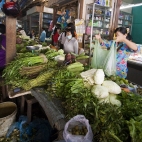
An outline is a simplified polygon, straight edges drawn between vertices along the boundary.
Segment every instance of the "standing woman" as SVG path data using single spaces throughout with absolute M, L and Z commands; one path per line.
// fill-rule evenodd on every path
M 139 48 L 134 42 L 130 41 L 130 39 L 127 35 L 127 29 L 123 27 L 118 27 L 120 28 L 117 28 L 114 32 L 116 36 L 116 43 L 118 48 L 117 49 L 117 58 L 115 59 L 117 63 L 116 64 L 116 75 L 120 76 L 122 78 L 126 78 L 127 76 L 128 69 L 127 66 L 127 61 L 131 53 L 136 52 L 140 49 Z M 100 35 L 96 35 L 96 39 L 99 40 L 100 43 L 108 48 L 109 47 L 111 47 L 112 43 L 112 41 L 110 41 L 106 43 L 102 40 Z
M 54 46 L 57 46 L 58 44 L 58 39 L 60 35 L 61 25 L 60 24 L 56 24 L 53 34 L 52 41 Z
M 78 48 L 78 42 L 76 38 L 75 39 L 75 34 L 74 29 L 67 28 L 66 31 L 66 39 L 64 45 L 64 51 L 66 54 L 71 53 L 73 53 L 78 54 L 78 50 L 79 46 Z
M 3 70 L 6 64 L 6 37 L 5 32 L 6 34 L 6 28 L 4 24 L 0 24 L 0 72 Z

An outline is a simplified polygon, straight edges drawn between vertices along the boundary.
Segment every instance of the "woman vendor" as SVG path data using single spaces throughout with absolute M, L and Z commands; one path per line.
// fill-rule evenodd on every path
M 66 38 L 66 31 L 65 31 L 61 33 L 58 39 L 58 40 L 61 44 L 62 47 L 59 48 L 64 49 L 63 45 L 64 45 Z M 75 37 L 77 40 L 77 35 L 75 29 L 75 27 L 73 23 L 68 23 L 67 26 L 68 29 L 70 29 L 74 30 Z
M 118 27 L 120 28 L 117 28 L 114 32 L 116 36 L 117 52 L 117 57 L 116 62 L 117 60 L 116 67 L 116 75 L 121 76 L 119 77 L 126 78 L 127 76 L 128 69 L 127 66 L 127 62 L 129 55 L 133 52 L 135 52 L 139 50 L 139 46 L 138 48 L 137 45 L 131 41 L 129 39 L 127 36 L 127 29 L 123 27 Z M 96 39 L 98 39 L 102 46 L 103 45 L 107 47 L 107 48 L 111 47 L 112 41 L 110 41 L 107 43 L 106 43 L 102 40 L 100 35 L 96 35 Z
M 66 39 L 64 45 L 64 51 L 66 54 L 71 53 L 72 53 L 78 54 L 78 50 L 79 46 L 78 48 L 78 42 L 76 38 L 75 39 L 75 34 L 74 29 L 68 28 L 66 30 Z

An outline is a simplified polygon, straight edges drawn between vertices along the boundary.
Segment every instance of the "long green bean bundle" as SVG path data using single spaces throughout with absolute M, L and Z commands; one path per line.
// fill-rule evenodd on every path
M 10 84 L 16 86 L 14 87 L 18 86 L 16 87 L 21 87 L 23 84 L 27 82 L 27 80 L 26 76 L 24 77 L 21 76 L 20 71 L 21 68 L 24 67 L 32 66 L 41 64 L 42 62 L 42 64 L 48 61 L 47 60 L 44 56 L 34 56 L 36 57 L 31 57 L 21 58 L 17 60 L 12 61 L 11 63 L 7 65 L 3 72 L 3 77 L 5 78 L 6 84 Z M 16 83 L 16 85 L 14 85 L 15 83 L 16 82 L 22 82 L 18 84 L 19 83 Z
M 55 74 L 56 70 L 49 70 L 43 73 L 38 76 L 36 77 L 38 78 L 33 79 L 28 81 L 27 83 L 23 84 L 22 88 L 25 90 L 30 90 L 32 88 L 41 86 L 46 85 L 49 79 L 52 78 L 53 74 Z

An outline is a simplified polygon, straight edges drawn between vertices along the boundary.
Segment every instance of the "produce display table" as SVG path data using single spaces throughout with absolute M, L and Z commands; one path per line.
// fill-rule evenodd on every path
M 64 112 L 63 108 L 61 106 L 61 100 L 60 100 L 56 98 L 52 99 L 48 93 L 49 92 L 45 92 L 45 90 L 41 88 L 36 88 L 31 90 L 32 95 L 36 98 L 36 101 L 37 99 L 40 105 L 41 105 L 45 112 L 50 124 L 51 124 L 51 126 L 56 128 L 57 129 L 59 133 L 58 136 L 58 140 L 62 140 L 63 138 L 63 133 L 64 127 L 66 123 Z
M 31 91 L 27 91 L 21 90 L 17 92 L 13 92 L 15 91 L 8 85 L 6 87 L 9 98 L 15 98 L 26 95 L 31 94 Z
M 128 72 L 127 79 L 132 82 L 142 86 L 142 62 L 137 61 L 133 60 L 129 60 L 127 64 L 128 64 Z

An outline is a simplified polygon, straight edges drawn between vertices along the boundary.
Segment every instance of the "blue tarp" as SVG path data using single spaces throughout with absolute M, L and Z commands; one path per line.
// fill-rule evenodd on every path
M 44 119 L 38 119 L 38 118 L 34 120 L 30 123 L 28 125 L 27 121 L 27 117 L 25 116 L 20 116 L 19 121 L 14 123 L 10 128 L 8 131 L 7 136 L 8 137 L 9 137 L 11 133 L 12 133 L 14 129 L 18 129 L 20 132 L 20 142 L 32 142 L 30 141 L 36 142 L 40 142 L 38 141 L 45 142 L 49 142 L 50 137 L 52 133 L 52 129 L 48 121 Z

